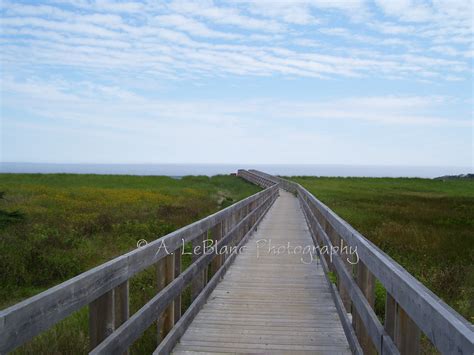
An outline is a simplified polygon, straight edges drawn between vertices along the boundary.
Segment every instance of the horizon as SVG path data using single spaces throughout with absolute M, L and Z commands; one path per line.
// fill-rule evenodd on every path
M 236 173 L 238 169 L 255 169 L 282 176 L 310 176 L 331 177 L 406 178 L 435 178 L 450 175 L 454 176 L 472 174 L 472 168 L 464 167 L 418 166 L 359 165 L 335 164 L 214 164 L 179 163 L 159 164 L 155 163 L 145 164 L 141 163 L 123 164 L 82 164 L 41 163 L 1 162 L 0 167 L 0 173 L 65 174 L 127 175 L 146 176 L 166 176 L 175 177 L 203 175 L 208 176 Z
M 205 165 L 228 166 L 235 166 L 239 165 L 246 166 L 258 165 L 281 166 L 340 166 L 363 167 L 389 167 L 428 168 L 465 168 L 470 169 L 474 168 L 470 166 L 454 165 L 420 165 L 398 164 L 349 164 L 327 163 L 290 163 L 286 162 L 278 163 L 268 163 L 264 162 L 244 163 L 206 162 L 173 162 L 169 163 L 161 162 L 119 162 L 115 163 L 99 162 L 58 162 L 42 161 L 38 162 L 28 161 L 0 161 L 0 164 L 25 164 L 48 165 Z
M 0 161 L 71 164 L 150 164 L 143 161 L 161 161 L 153 164 L 210 164 L 216 162 L 258 164 L 317 164 L 395 166 L 438 166 L 473 167 L 473 76 L 472 1 L 421 1 L 349 0 L 251 1 L 173 0 L 156 3 L 149 1 L 5 0 L 0 10 L 2 43 L 0 99 L 1 127 Z

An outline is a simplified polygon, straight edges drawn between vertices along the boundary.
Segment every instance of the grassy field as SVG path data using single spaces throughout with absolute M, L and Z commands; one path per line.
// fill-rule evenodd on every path
M 135 248 L 139 239 L 153 240 L 257 192 L 259 188 L 236 177 L 230 176 L 216 176 L 209 178 L 204 176 L 186 177 L 179 180 L 167 177 L 156 177 L 53 174 L 49 175 L 29 174 L 0 174 L 0 191 L 6 192 L 0 202 L 0 261 L 0 309 L 27 298 L 93 267 Z M 87 308 L 69 317 L 19 350 L 18 353 L 43 354 L 49 353 L 76 354 L 88 352 Z M 153 268 L 140 273 L 131 280 L 131 313 L 135 312 L 152 297 L 155 291 Z M 132 353 L 149 353 L 154 350 L 156 329 L 152 327 L 133 347 Z M 20 218 L 10 218 L 6 213 L 19 212 Z
M 178 180 L 166 177 L 155 177 L 88 175 L 70 175 L 0 174 L 0 192 L 5 191 L 0 207 L 0 308 L 6 307 L 76 275 L 136 247 L 136 241 L 142 238 L 150 241 L 258 191 L 257 187 L 233 176 L 188 177 Z M 411 273 L 470 321 L 474 321 L 474 181 L 413 179 L 333 178 L 296 177 L 295 181 L 299 182 L 407 269 Z M 18 353 L 41 354 L 71 354 L 88 353 L 87 308 L 77 312 L 20 349 Z M 151 268 L 140 273 L 131 280 L 131 313 L 135 312 L 152 297 L 155 291 L 155 271 Z M 134 354 L 150 353 L 155 347 L 156 328 L 152 326 L 132 348 Z M 376 311 L 383 318 L 384 294 L 379 284 L 377 290 Z
M 292 179 L 301 184 L 404 267 L 419 280 L 467 319 L 474 322 L 474 180 L 451 180 L 447 181 L 424 179 L 394 178 L 331 178 L 297 177 Z M 383 318 L 384 306 L 384 294 L 379 286 L 377 292 L 376 310 Z

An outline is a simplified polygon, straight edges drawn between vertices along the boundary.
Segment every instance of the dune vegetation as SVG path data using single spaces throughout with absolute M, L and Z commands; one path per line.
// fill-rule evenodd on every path
M 66 174 L 0 174 L 0 190 L 3 194 L 0 200 L 0 283 L 0 310 L 36 294 L 93 267 L 135 248 L 139 239 L 151 241 L 259 191 L 259 188 L 234 176 L 188 176 L 181 179 L 159 176 L 81 175 Z M 33 354 L 66 353 L 71 354 L 88 353 L 88 315 L 87 307 L 77 312 L 21 348 L 16 352 Z M 151 267 L 131 279 L 130 290 L 131 314 L 153 297 L 155 290 L 155 272 Z M 154 349 L 157 329 L 153 327 L 133 346 L 132 353 L 149 353 Z M 182 264 L 190 264 L 185 257 Z

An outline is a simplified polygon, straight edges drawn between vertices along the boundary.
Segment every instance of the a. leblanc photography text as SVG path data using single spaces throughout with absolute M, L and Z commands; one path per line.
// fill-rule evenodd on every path
M 357 264 L 359 261 L 359 256 L 357 250 L 357 246 L 353 247 L 343 243 L 342 239 L 339 245 L 292 245 L 290 241 L 285 244 L 274 244 L 271 239 L 259 239 L 254 241 L 256 249 L 256 257 L 259 258 L 263 255 L 279 256 L 280 255 L 299 255 L 301 263 L 310 264 L 321 255 L 327 255 L 332 263 L 334 255 L 338 255 L 346 260 L 349 264 Z M 249 250 L 251 242 L 241 246 L 220 245 L 211 239 L 204 240 L 201 244 L 194 245 L 191 249 L 185 248 L 186 243 L 183 238 L 179 251 L 182 255 L 206 255 L 211 254 L 222 255 L 241 254 Z M 164 251 L 167 255 L 174 254 L 175 250 L 169 250 L 164 239 L 158 242 L 156 254 Z M 137 247 L 144 247 L 149 243 L 144 239 L 140 239 L 137 243 Z

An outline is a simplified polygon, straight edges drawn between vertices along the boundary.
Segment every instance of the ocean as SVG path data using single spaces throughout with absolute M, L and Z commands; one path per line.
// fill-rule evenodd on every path
M 454 175 L 472 173 L 473 167 L 446 167 L 424 166 L 388 166 L 366 165 L 340 165 L 318 164 L 299 165 L 283 164 L 70 164 L 1 162 L 0 167 L 0 173 L 62 173 L 95 174 L 144 175 L 164 175 L 178 178 L 187 175 L 211 175 L 235 173 L 239 169 L 257 169 L 272 174 L 286 176 L 329 176 L 352 177 L 413 177 L 432 178 L 447 175 Z

